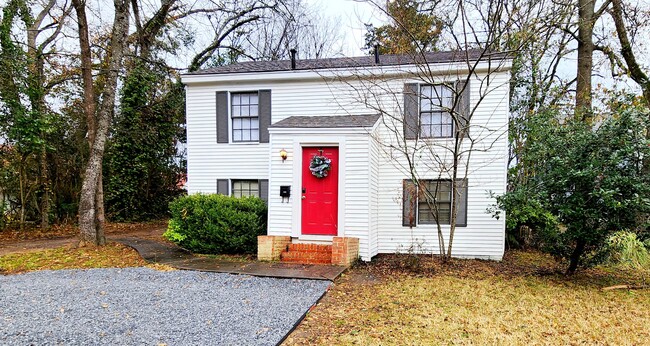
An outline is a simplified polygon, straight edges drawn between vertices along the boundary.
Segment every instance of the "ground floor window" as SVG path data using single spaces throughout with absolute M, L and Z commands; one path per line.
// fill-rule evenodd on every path
M 259 186 L 259 180 L 232 180 L 232 196 L 237 197 L 251 196 L 260 197 Z
M 442 224 L 450 224 L 451 220 L 452 192 L 452 181 L 448 180 L 420 180 L 420 188 L 418 192 L 418 223 L 423 224 L 436 224 L 436 219 Z

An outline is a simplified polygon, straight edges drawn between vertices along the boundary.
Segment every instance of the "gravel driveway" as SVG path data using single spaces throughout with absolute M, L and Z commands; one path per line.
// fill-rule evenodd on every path
M 128 268 L 124 269 L 106 269 L 41 271 L 18 275 L 0 276 L 0 344 L 19 345 L 87 345 L 91 344 L 142 345 L 273 345 L 279 342 L 298 320 L 317 300 L 329 286 L 330 281 L 263 278 L 240 275 L 186 271 L 162 272 L 147 268 Z

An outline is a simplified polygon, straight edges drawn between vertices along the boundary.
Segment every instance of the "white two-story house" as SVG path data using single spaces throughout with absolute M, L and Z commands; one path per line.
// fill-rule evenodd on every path
M 505 193 L 507 169 L 510 60 L 503 54 L 490 54 L 477 50 L 469 51 L 428 53 L 419 57 L 390 55 L 327 59 L 245 62 L 184 74 L 181 79 L 186 86 L 187 148 L 187 185 L 189 193 L 218 193 L 239 196 L 258 196 L 268 202 L 268 237 L 260 237 L 273 245 L 264 244 L 274 259 L 291 243 L 336 244 L 337 240 L 353 240 L 343 243 L 366 261 L 378 254 L 412 251 L 439 253 L 439 230 L 448 245 L 452 215 L 457 215 L 452 256 L 501 260 L 505 244 L 505 220 L 492 218 L 486 209 L 495 203 L 493 196 Z M 452 181 L 462 181 L 456 194 L 451 192 Z M 415 179 L 420 188 L 413 189 Z

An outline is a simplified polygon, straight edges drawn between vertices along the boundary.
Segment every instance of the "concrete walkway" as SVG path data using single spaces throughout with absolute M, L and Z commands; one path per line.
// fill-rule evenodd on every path
M 130 237 L 112 239 L 134 248 L 146 260 L 150 262 L 164 264 L 178 269 L 237 274 L 243 274 L 255 276 L 285 278 L 328 280 L 332 281 L 348 268 L 343 266 L 284 263 L 272 262 L 272 263 L 253 261 L 228 261 L 213 258 L 196 256 L 177 246 L 152 240 Z

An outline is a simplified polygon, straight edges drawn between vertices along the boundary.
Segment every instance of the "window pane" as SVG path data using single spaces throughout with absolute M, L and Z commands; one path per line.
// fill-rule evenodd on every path
M 234 106 L 239 105 L 241 101 L 240 94 L 232 94 L 232 105 Z
M 242 105 L 246 105 L 249 104 L 249 94 L 241 94 L 241 103 Z
M 242 141 L 242 131 L 240 130 L 233 130 L 233 141 Z
M 249 97 L 249 103 L 257 105 L 258 103 L 258 94 L 256 93 L 251 93 Z
M 439 125 L 442 123 L 443 119 L 443 117 L 441 113 L 433 113 L 432 115 L 432 119 L 431 123 L 434 124 Z
M 428 204 L 424 203 L 419 203 L 418 211 L 419 219 L 420 223 L 433 223 L 436 221 L 435 220 L 432 213 L 430 208 L 429 208 Z
M 444 204 L 440 203 L 439 205 L 438 203 L 439 222 L 442 224 L 450 224 L 450 204 L 448 203 Z
M 249 111 L 250 116 L 258 116 L 258 106 L 255 104 L 250 106 L 250 113 Z
M 238 106 L 233 106 L 232 111 L 232 117 L 239 117 L 240 115 L 240 107 Z
M 242 119 L 240 118 L 236 119 L 233 119 L 232 121 L 232 125 L 234 130 L 241 129 L 242 125 Z
M 448 97 L 443 100 L 443 107 L 447 109 L 452 109 L 453 107 L 453 102 L 454 98 L 452 97 Z
M 257 118 L 252 118 L 250 119 L 251 127 L 249 128 L 254 129 L 259 129 L 259 119 Z
M 451 189 L 450 182 L 448 182 L 444 181 L 437 184 L 437 186 L 433 186 L 433 188 L 437 188 L 436 195 L 437 201 L 440 202 L 447 202 L 451 201 Z
M 421 88 L 421 95 L 425 97 L 429 97 L 430 98 L 432 94 L 432 86 L 430 85 L 422 85 Z
M 432 100 L 430 96 L 428 95 L 422 95 L 421 100 L 420 98 L 421 106 L 421 111 L 430 111 L 432 108 Z
M 454 122 L 453 121 L 451 114 L 447 113 L 442 113 L 441 115 L 442 119 L 441 123 L 450 125 Z
M 250 131 L 246 130 L 244 131 L 243 132 L 242 137 L 242 141 L 249 141 L 251 140 L 250 135 Z
M 452 137 L 452 126 L 450 125 L 442 125 L 440 133 L 441 138 L 442 137 Z
M 256 130 L 251 130 L 251 141 L 258 141 L 259 139 L 259 132 Z
M 420 133 L 423 138 L 431 138 L 432 136 L 432 129 L 431 125 L 422 125 L 421 128 Z
M 246 130 L 250 129 L 250 119 L 244 118 L 245 119 L 241 119 L 241 128 L 242 130 Z
M 428 125 L 432 124 L 432 114 L 430 113 L 422 113 L 421 116 L 421 124 L 424 125 Z
M 440 88 L 441 89 L 440 92 L 441 98 L 446 99 L 448 99 L 452 97 L 452 93 L 451 88 L 445 85 L 441 85 Z

